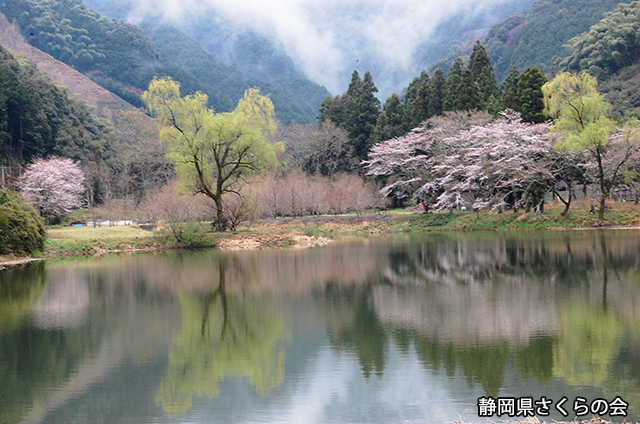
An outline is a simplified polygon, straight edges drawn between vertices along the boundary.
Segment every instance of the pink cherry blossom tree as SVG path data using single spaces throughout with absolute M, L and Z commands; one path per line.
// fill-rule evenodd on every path
M 82 196 L 84 189 L 85 176 L 79 165 L 70 159 L 53 157 L 49 159 L 38 159 L 28 166 L 20 181 L 19 186 L 23 196 L 49 223 L 54 223 L 64 216 L 82 205 Z
M 512 111 L 505 111 L 500 118 L 493 120 L 486 114 L 454 114 L 430 120 L 422 127 L 411 132 L 407 136 L 381 142 L 373 146 L 370 153 L 370 160 L 364 163 L 370 175 L 384 176 L 388 178 L 388 184 L 380 192 L 386 196 L 399 192 L 423 203 L 432 202 L 437 207 L 453 208 L 459 206 L 462 196 L 473 199 L 472 208 L 477 209 L 487 208 L 501 210 L 506 207 L 517 208 L 519 203 L 524 200 L 530 204 L 543 206 L 544 195 L 553 187 L 554 176 L 550 171 L 547 160 L 552 148 L 552 139 L 547 135 L 549 124 L 528 124 L 521 121 L 519 114 Z
M 386 198 L 406 199 L 413 198 L 422 203 L 427 212 L 430 203 L 435 203 L 438 195 L 442 193 L 442 187 L 439 180 L 444 171 L 440 168 L 445 158 L 458 156 L 465 147 L 449 141 L 452 136 L 475 125 L 484 125 L 491 121 L 492 116 L 484 112 L 471 113 L 465 112 L 451 112 L 444 116 L 437 116 L 430 119 L 420 127 L 416 128 L 405 136 L 379 142 L 372 147 L 369 153 L 369 160 L 363 163 L 368 174 L 382 178 L 387 183 L 380 192 Z
M 549 124 L 530 124 L 522 122 L 519 115 L 512 111 L 505 111 L 500 118 L 484 125 L 475 125 L 450 137 L 447 142 L 461 147 L 458 155 L 445 157 L 439 167 L 441 175 L 438 180 L 444 191 L 438 198 L 438 206 L 455 207 L 462 193 L 471 193 L 474 200 L 472 207 L 476 209 L 490 209 L 501 210 L 508 207 L 517 209 L 519 202 L 524 201 L 529 205 L 544 207 L 544 196 L 553 186 L 553 176 L 546 165 L 546 160 L 552 148 L 552 141 L 547 134 Z

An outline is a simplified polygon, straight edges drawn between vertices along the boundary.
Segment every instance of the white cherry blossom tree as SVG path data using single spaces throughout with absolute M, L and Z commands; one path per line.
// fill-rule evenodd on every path
M 85 176 L 79 165 L 70 159 L 54 157 L 47 159 L 40 159 L 36 160 L 28 166 L 21 179 L 19 184 L 23 197 L 50 223 L 54 223 L 64 216 L 82 205 Z

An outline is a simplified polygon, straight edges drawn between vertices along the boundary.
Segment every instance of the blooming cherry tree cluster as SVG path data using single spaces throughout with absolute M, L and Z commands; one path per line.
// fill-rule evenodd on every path
M 447 142 L 462 147 L 460 154 L 443 158 L 438 168 L 440 173 L 437 183 L 444 189 L 437 202 L 440 207 L 455 207 L 461 193 L 469 193 L 473 195 L 473 209 L 499 209 L 507 207 L 517 208 L 519 202 L 523 200 L 534 205 L 541 204 L 545 193 L 549 191 L 553 183 L 553 177 L 546 165 L 546 160 L 552 148 L 552 141 L 548 135 L 548 124 L 533 124 L 523 123 L 517 113 L 508 111 L 503 113 L 501 119 L 497 119 L 485 125 L 475 125 L 450 137 Z
M 532 204 L 540 204 L 544 195 L 553 185 L 554 177 L 547 165 L 553 142 L 548 133 L 549 124 L 529 124 L 521 122 L 519 114 L 512 111 L 504 111 L 500 119 L 493 120 L 487 114 L 456 114 L 429 120 L 423 127 L 413 131 L 405 137 L 384 141 L 375 145 L 370 152 L 370 160 L 365 163 L 370 175 L 387 176 L 389 182 L 381 191 L 386 197 L 400 192 L 403 196 L 411 196 L 422 203 L 430 202 L 437 207 L 457 208 L 462 196 L 473 199 L 472 207 L 476 209 L 487 208 L 498 209 L 506 207 L 516 208 L 523 199 Z
M 49 222 L 54 222 L 63 216 L 82 205 L 82 195 L 84 191 L 85 176 L 79 165 L 71 160 L 54 157 L 49 159 L 38 159 L 28 166 L 19 183 L 23 197 Z
M 381 191 L 382 196 L 403 199 L 412 197 L 426 205 L 433 202 L 434 198 L 443 190 L 438 181 L 442 173 L 441 165 L 446 157 L 455 157 L 461 154 L 464 146 L 450 142 L 451 137 L 460 132 L 476 125 L 484 125 L 490 122 L 492 118 L 489 114 L 482 112 L 470 114 L 466 112 L 451 112 L 445 117 L 436 116 L 427 121 L 424 125 L 413 130 L 405 136 L 377 143 L 371 149 L 369 153 L 369 160 L 363 163 L 368 170 L 368 174 L 385 178 L 387 184 Z

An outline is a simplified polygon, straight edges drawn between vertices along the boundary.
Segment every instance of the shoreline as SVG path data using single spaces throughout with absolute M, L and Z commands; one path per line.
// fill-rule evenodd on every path
M 359 216 L 353 215 L 331 216 L 290 217 L 257 221 L 239 230 L 222 233 L 211 233 L 207 243 L 193 248 L 233 251 L 290 248 L 296 249 L 327 245 L 339 240 L 368 237 L 398 233 L 430 233 L 496 231 L 582 231 L 605 230 L 640 230 L 640 208 L 630 211 L 618 211 L 603 223 L 579 210 L 575 210 L 570 217 L 550 216 L 555 210 L 543 215 L 505 213 L 501 214 L 462 212 L 432 212 L 428 214 L 415 211 L 405 211 Z M 71 257 L 98 257 L 110 254 L 152 253 L 190 248 L 173 244 L 153 233 L 143 230 L 136 226 L 124 228 L 110 227 L 97 228 L 81 227 L 81 229 L 66 227 L 50 229 L 47 247 L 44 254 L 36 256 L 16 257 L 12 256 L 0 257 L 0 270 L 38 261 Z

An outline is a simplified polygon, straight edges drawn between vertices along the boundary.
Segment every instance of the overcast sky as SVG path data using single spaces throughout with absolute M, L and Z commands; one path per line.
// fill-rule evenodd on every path
M 256 30 L 281 42 L 288 53 L 309 78 L 325 86 L 334 94 L 340 94 L 350 81 L 345 79 L 353 70 L 367 66 L 390 75 L 373 75 L 375 83 L 385 85 L 385 79 L 392 79 L 392 74 L 402 74 L 406 71 L 415 72 L 412 68 L 417 47 L 431 36 L 434 29 L 439 23 L 461 11 L 472 11 L 512 1 L 509 0 L 273 0 L 134 0 L 138 5 L 136 11 L 129 16 L 129 20 L 135 23 L 146 15 L 162 13 L 166 19 L 172 21 L 179 20 L 184 11 L 205 13 L 209 9 L 239 24 Z

